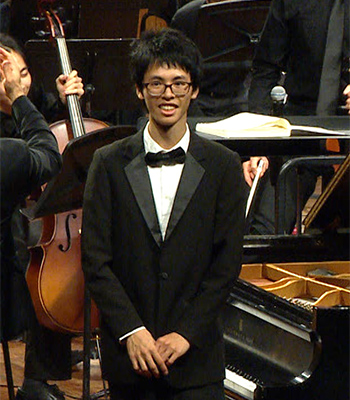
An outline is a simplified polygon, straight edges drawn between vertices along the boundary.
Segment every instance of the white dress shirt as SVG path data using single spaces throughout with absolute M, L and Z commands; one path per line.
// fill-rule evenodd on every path
M 170 166 L 152 167 L 148 166 L 148 171 L 151 183 L 153 195 L 160 228 L 163 240 L 165 237 L 166 231 L 180 179 L 183 170 L 184 164 L 177 164 Z M 185 152 L 188 150 L 190 138 L 190 132 L 188 126 L 182 139 L 171 149 L 164 149 L 156 142 L 152 138 L 149 133 L 147 124 L 144 131 L 144 143 L 145 153 L 151 152 L 156 153 L 161 151 L 168 152 L 181 146 Z

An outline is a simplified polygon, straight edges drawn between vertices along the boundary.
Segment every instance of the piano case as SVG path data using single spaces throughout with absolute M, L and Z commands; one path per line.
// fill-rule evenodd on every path
M 350 400 L 349 377 L 350 278 L 348 209 L 345 213 L 346 218 L 339 219 L 339 202 L 332 208 L 338 213 L 326 226 L 323 221 L 321 232 L 315 222 L 326 205 L 329 211 L 330 200 L 340 198 L 336 191 L 341 187 L 343 202 L 349 208 L 349 155 L 330 183 L 331 190 L 325 190 L 315 204 L 306 218 L 307 224 L 307 243 L 319 243 L 324 241 L 324 235 L 334 239 L 346 239 L 341 243 L 346 243 L 345 252 L 336 260 L 322 260 L 325 250 L 314 255 L 316 261 L 311 261 L 313 247 L 310 247 L 307 263 L 304 259 L 297 259 L 293 262 L 276 262 L 276 255 L 282 252 L 271 252 L 272 262 L 266 261 L 253 264 L 244 264 L 239 278 L 232 290 L 224 310 L 226 361 L 226 372 L 225 387 L 226 399 L 309 400 Z M 292 243 L 297 243 L 299 247 L 288 253 L 288 238 L 278 238 L 276 243 L 282 242 L 287 255 L 298 255 L 298 249 L 303 249 L 303 234 L 296 238 L 291 238 Z M 261 237 L 260 246 L 270 248 L 272 242 L 269 237 L 267 247 Z M 333 250 L 330 254 L 334 255 L 338 242 L 332 239 Z M 338 185 L 345 180 L 347 184 Z

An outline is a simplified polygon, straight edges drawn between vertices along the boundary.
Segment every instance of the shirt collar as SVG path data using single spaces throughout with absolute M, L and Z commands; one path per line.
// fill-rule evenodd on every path
M 188 149 L 190 140 L 190 131 L 188 126 L 186 123 L 186 131 L 184 135 L 180 141 L 174 146 L 170 149 L 164 149 L 150 136 L 148 128 L 149 124 L 148 122 L 143 133 L 143 139 L 144 143 L 145 153 L 152 152 L 156 153 L 162 151 L 167 152 L 179 147 L 182 147 L 185 152 L 186 153 Z

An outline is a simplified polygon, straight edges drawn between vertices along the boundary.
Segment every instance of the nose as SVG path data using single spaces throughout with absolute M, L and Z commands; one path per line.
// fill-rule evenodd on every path
M 163 95 L 163 97 L 170 98 L 174 97 L 174 94 L 173 93 L 170 85 L 167 85 L 165 88 Z

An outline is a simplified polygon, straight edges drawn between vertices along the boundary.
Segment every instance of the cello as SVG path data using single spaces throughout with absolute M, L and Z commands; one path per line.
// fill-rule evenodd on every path
M 81 235 L 82 209 L 76 209 L 66 212 L 42 217 L 42 228 L 40 240 L 30 250 L 31 257 L 26 276 L 27 283 L 39 323 L 52 330 L 67 333 L 82 333 L 84 329 L 84 278 L 81 263 L 80 241 Z M 71 139 L 79 138 L 89 132 L 108 127 L 106 123 L 90 118 L 83 118 L 78 95 L 67 95 L 67 102 L 69 113 L 69 121 L 59 121 L 49 126 L 58 141 L 59 148 L 61 153 Z M 69 75 L 72 71 L 62 23 L 56 14 L 50 9 L 44 11 L 49 24 L 52 37 L 56 42 L 63 75 Z M 98 325 L 98 313 L 96 305 L 92 302 L 91 317 L 91 327 L 95 329 Z

